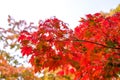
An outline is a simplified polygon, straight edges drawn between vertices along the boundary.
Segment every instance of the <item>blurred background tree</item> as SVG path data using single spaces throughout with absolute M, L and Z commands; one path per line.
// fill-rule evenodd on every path
M 115 9 L 111 9 L 109 14 L 112 15 L 118 12 L 120 12 L 120 3 Z
M 100 13 L 105 16 L 111 16 L 116 13 L 120 12 L 120 3 L 115 9 L 111 9 L 109 12 L 105 12 L 101 11 Z

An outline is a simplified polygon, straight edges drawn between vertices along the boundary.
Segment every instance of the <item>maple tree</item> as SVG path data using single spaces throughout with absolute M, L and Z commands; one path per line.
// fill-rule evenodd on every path
M 29 31 L 37 29 L 35 28 L 37 27 L 32 25 L 34 25 L 33 23 L 27 24 L 28 23 L 24 20 L 21 20 L 17 21 L 13 18 L 10 16 L 8 16 L 8 19 L 9 27 L 5 29 L 5 28 L 0 27 L 0 40 L 1 44 L 0 55 L 0 79 L 11 80 L 17 80 L 15 79 L 22 80 L 20 79 L 29 80 L 27 79 L 32 80 L 48 80 L 55 79 L 59 80 L 64 79 L 64 80 L 68 79 L 70 80 L 74 78 L 71 76 L 75 76 L 71 74 L 71 72 L 68 73 L 63 75 L 61 72 L 64 72 L 60 70 L 62 69 L 59 69 L 55 71 L 48 72 L 48 71 L 46 68 L 41 74 L 43 74 L 43 77 L 38 77 L 40 76 L 40 73 L 37 73 L 38 75 L 35 74 L 33 70 L 33 67 L 24 67 L 25 64 L 26 66 L 26 59 L 22 57 L 22 56 L 17 53 L 19 53 L 20 45 L 17 40 L 17 39 L 19 35 L 22 30 L 27 30 Z M 22 59 L 25 62 L 22 62 L 24 63 L 18 62 Z M 15 51 L 13 54 L 12 52 L 11 54 L 11 50 Z M 8 49 L 10 48 L 10 51 L 7 50 Z M 70 71 L 73 71 L 71 68 Z M 8 51 L 7 53 L 6 50 Z
M 63 75 L 64 73 L 69 71 L 63 68 L 68 66 L 71 67 L 74 71 L 75 76 L 75 80 L 92 80 L 96 79 L 103 80 L 117 78 L 119 77 L 120 69 L 120 58 L 119 54 L 120 48 L 120 40 L 119 42 L 120 36 L 120 13 L 116 13 L 110 16 L 104 16 L 99 13 L 97 13 L 92 15 L 90 14 L 86 15 L 86 18 L 81 18 L 80 23 L 81 24 L 77 26 L 74 31 L 68 28 L 68 25 L 55 17 L 48 19 L 44 21 L 40 21 L 38 26 L 35 31 L 30 32 L 26 30 L 21 31 L 18 41 L 20 42 L 21 46 L 21 51 L 23 56 L 26 55 L 31 57 L 29 61 L 32 65 L 34 68 L 35 72 L 38 72 L 48 67 L 50 71 L 60 68 L 64 70 L 59 74 Z

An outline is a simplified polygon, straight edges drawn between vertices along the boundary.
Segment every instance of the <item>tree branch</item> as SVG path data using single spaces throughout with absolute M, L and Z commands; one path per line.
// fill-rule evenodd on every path
M 73 41 L 84 42 L 90 43 L 94 44 L 99 45 L 103 47 L 115 49 L 120 49 L 120 47 L 112 47 L 108 46 L 95 42 L 84 40 L 80 40 L 76 39 Z

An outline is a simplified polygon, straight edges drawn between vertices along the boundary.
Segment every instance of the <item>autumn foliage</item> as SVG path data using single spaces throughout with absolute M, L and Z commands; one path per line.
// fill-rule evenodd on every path
M 30 80 L 35 80 L 33 79 L 38 80 L 40 80 L 40 77 L 39 79 L 36 75 L 35 77 L 34 71 L 32 67 L 27 67 L 21 66 L 17 67 L 10 65 L 7 59 L 8 59 L 9 54 L 4 51 L 0 50 L 0 79 L 3 80 L 20 80 L 24 79 L 25 80 L 29 79 Z
M 6 29 L 2 27 L 0 27 L 0 80 L 42 80 L 37 76 L 36 76 L 34 71 L 32 67 L 28 66 L 30 67 L 25 67 L 24 64 L 26 63 L 20 63 L 23 61 L 19 61 L 22 59 L 25 59 L 19 55 L 17 50 L 21 49 L 20 48 L 19 45 L 21 44 L 19 44 L 17 39 L 20 32 L 21 32 L 21 28 L 24 29 L 28 29 L 26 27 L 22 28 L 21 24 L 22 25 L 25 25 L 25 21 L 22 20 L 21 22 L 21 20 L 19 21 L 18 22 L 13 19 L 9 16 L 8 17 L 8 21 L 9 25 L 10 25 L 12 26 L 8 26 L 10 27 Z M 7 49 L 11 48 L 10 49 L 10 50 Z M 30 31 L 30 26 L 29 29 Z M 20 29 L 19 27 L 20 25 Z M 13 52 L 14 50 L 14 54 Z M 26 60 L 22 60 L 24 61 Z
M 49 70 L 55 70 L 59 68 L 60 68 L 64 71 L 59 72 L 60 75 L 64 75 L 64 72 L 68 71 L 69 72 L 70 71 L 63 68 L 68 67 L 70 67 L 73 74 L 75 74 L 75 80 L 107 80 L 115 78 L 117 79 L 120 72 L 120 21 L 120 13 L 117 13 L 111 16 L 106 17 L 100 14 L 101 13 L 97 13 L 92 15 L 90 14 L 86 15 L 86 18 L 81 18 L 80 23 L 74 30 L 69 29 L 67 24 L 60 20 L 54 17 L 46 20 L 44 21 L 40 21 L 39 25 L 35 31 L 31 32 L 25 30 L 21 31 L 18 41 L 20 42 L 21 46 L 21 51 L 23 56 L 26 55 L 31 57 L 29 61 L 32 65 L 34 68 L 35 72 L 38 72 L 46 68 L 49 68 Z

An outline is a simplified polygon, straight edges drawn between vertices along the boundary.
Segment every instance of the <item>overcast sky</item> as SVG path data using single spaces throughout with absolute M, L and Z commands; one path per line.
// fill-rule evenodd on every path
M 14 18 L 18 20 L 23 19 L 29 22 L 31 21 L 36 23 L 41 19 L 43 20 L 49 18 L 53 16 L 55 16 L 60 19 L 69 24 L 71 28 L 76 27 L 80 18 L 81 17 L 82 17 L 86 14 L 100 12 L 100 11 L 109 12 L 110 9 L 115 8 L 119 3 L 120 5 L 120 0 L 1 0 L 0 3 L 0 27 L 6 27 L 7 25 L 7 16 L 10 15 L 14 17 Z

